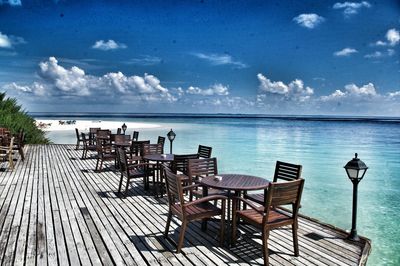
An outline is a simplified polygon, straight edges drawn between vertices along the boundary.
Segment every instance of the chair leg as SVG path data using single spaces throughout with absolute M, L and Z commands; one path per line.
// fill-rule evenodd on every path
M 231 244 L 233 247 L 236 243 L 237 237 L 237 213 L 235 208 L 237 204 L 237 202 L 234 198 L 233 206 L 232 221 L 231 242 Z
M 262 238 L 263 245 L 263 249 L 264 265 L 267 266 L 269 265 L 269 257 L 268 246 L 269 230 L 267 230 L 263 229 Z
M 101 172 L 102 171 L 103 161 L 104 160 L 100 160 L 100 165 L 98 171 Z
M 10 153 L 9 158 L 9 165 L 11 169 L 12 172 L 14 168 L 13 158 L 12 153 Z
M 294 253 L 296 257 L 299 256 L 298 239 L 297 230 L 298 226 L 297 221 L 295 221 L 292 226 L 293 242 L 294 249 Z
M 24 152 L 22 146 L 21 148 L 20 146 L 19 151 L 22 161 L 24 161 L 25 155 L 24 157 Z
M 224 242 L 224 238 L 225 224 L 225 207 L 226 201 L 224 200 L 222 200 L 221 207 L 221 215 L 220 232 L 220 246 L 223 246 Z
M 169 229 L 171 220 L 172 219 L 172 215 L 171 211 L 169 211 L 167 220 L 166 225 L 165 231 L 164 233 L 164 237 L 167 238 L 168 236 Z
M 118 193 L 121 193 L 123 179 L 123 175 L 121 174 L 120 180 L 119 184 Z
M 79 148 L 79 140 L 77 140 L 76 146 L 76 150 L 80 149 Z
M 98 157 L 97 159 L 95 171 L 99 170 L 98 169 L 98 167 L 100 159 Z
M 177 253 L 180 253 L 181 251 L 181 250 L 183 243 L 184 239 L 184 235 L 186 230 L 187 225 L 187 221 L 185 220 L 182 221 L 180 236 L 179 234 L 179 239 L 177 249 Z
M 127 177 L 127 182 L 124 194 L 125 196 L 127 193 L 130 181 L 129 177 Z

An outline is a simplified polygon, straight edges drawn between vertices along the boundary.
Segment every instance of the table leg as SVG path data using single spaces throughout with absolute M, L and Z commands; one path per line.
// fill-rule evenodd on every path
M 207 219 L 203 219 L 202 222 L 201 228 L 204 232 L 207 228 Z M 208 188 L 205 186 L 202 187 L 202 191 L 203 197 L 209 196 L 208 195 Z
M 231 237 L 229 239 L 230 245 L 233 245 L 234 241 L 233 242 L 232 236 L 236 236 L 236 233 L 238 233 L 233 231 L 236 230 L 237 232 L 237 229 L 233 227 L 234 220 L 233 219 L 236 219 L 236 215 L 235 213 L 239 206 L 238 202 L 237 197 L 240 197 L 240 191 L 235 191 L 234 193 L 234 197 L 230 199 L 232 200 L 232 220 L 230 220 L 230 235 Z

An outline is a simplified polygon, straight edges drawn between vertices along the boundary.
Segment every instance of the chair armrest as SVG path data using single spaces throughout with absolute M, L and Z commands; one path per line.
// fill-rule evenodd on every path
M 152 164 L 146 163 L 139 163 L 135 164 L 132 164 L 128 165 L 128 169 L 133 168 L 139 167 L 142 166 L 153 166 Z
M 228 197 L 219 195 L 211 195 L 213 196 L 209 196 L 203 197 L 198 199 L 184 204 L 185 207 L 191 206 L 192 205 L 197 204 L 214 200 L 224 200 L 228 199 Z
M 193 185 L 190 185 L 183 187 L 184 192 L 186 190 L 191 190 L 200 186 L 200 184 L 191 184 Z
M 243 202 L 247 204 L 250 207 L 256 211 L 261 214 L 263 214 L 265 213 L 261 210 L 260 210 L 260 206 L 256 206 L 252 201 L 239 197 L 233 197 L 232 199 L 238 200 Z M 262 205 L 261 207 L 264 208 Z

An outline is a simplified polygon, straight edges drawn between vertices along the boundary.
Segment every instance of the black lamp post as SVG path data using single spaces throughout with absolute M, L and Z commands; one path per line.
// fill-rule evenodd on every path
M 353 197 L 352 220 L 352 226 L 351 231 L 348 237 L 349 240 L 358 241 L 359 239 L 356 228 L 357 212 L 357 203 L 358 187 L 358 183 L 361 181 L 365 174 L 368 168 L 363 161 L 360 160 L 357 153 L 355 153 L 355 158 L 348 162 L 344 167 L 349 178 L 352 181 L 353 185 Z
M 171 129 L 168 133 L 167 136 L 170 142 L 170 154 L 172 154 L 172 143 L 176 136 L 175 132 Z
M 122 127 L 123 132 L 124 136 L 127 128 L 127 126 L 124 122 L 122 126 Z

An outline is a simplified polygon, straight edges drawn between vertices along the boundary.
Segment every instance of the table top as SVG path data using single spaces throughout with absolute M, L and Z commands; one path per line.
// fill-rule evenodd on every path
M 160 162 L 173 161 L 174 159 L 174 155 L 172 154 L 164 154 L 164 156 L 161 154 L 150 154 L 152 155 L 147 155 L 143 156 L 144 159 L 152 161 L 162 161 Z
M 242 174 L 221 174 L 217 175 L 223 178 L 218 180 L 213 176 L 208 176 L 201 179 L 200 184 L 208 187 L 225 190 L 243 191 L 254 190 L 258 190 L 265 189 L 269 185 L 270 181 L 260 177 Z

